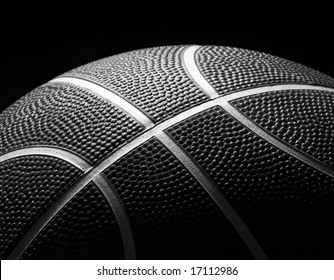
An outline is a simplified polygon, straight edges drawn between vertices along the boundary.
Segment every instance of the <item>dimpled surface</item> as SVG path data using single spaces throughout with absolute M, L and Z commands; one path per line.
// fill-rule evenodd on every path
M 197 52 L 196 59 L 197 65 L 204 76 L 208 81 L 217 91 L 220 95 L 225 95 L 235 91 L 258 87 L 280 84 L 308 84 L 334 87 L 334 79 L 313 69 L 291 61 L 267 54 L 259 52 L 231 47 L 211 46 L 205 46 Z
M 20 148 L 35 145 L 47 145 L 64 148 L 74 152 L 94 163 L 111 152 L 130 139 L 142 131 L 143 127 L 119 109 L 113 106 L 108 102 L 97 97 L 88 91 L 65 83 L 56 83 L 42 86 L 36 89 L 3 112 L 0 116 L 0 153 L 3 153 Z
M 308 166 L 269 144 L 251 132 L 231 117 L 220 107 L 216 107 L 174 126 L 168 131 L 181 145 L 200 165 L 210 176 L 244 221 L 261 245 L 269 258 L 278 259 L 333 258 L 334 234 L 334 187 L 334 179 Z
M 81 173 L 74 167 L 63 161 L 49 157 L 43 156 L 28 156 L 8 160 L 4 162 L 0 163 L 0 203 L 1 207 L 0 220 L 0 259 L 7 258 L 11 251 L 27 231 L 45 212 L 71 185 Z
M 307 90 L 295 90 L 291 91 L 285 91 L 265 93 L 236 100 L 232 102 L 242 113 L 274 135 L 304 152 L 321 161 L 333 167 L 334 165 L 334 94 L 331 92 Z
M 244 258 L 248 259 L 252 257 L 238 235 L 218 208 L 204 190 L 166 148 L 153 138 L 129 154 L 109 168 L 105 173 L 108 178 L 116 188 L 122 200 L 129 215 L 133 231 L 138 259 L 169 259 Z
M 67 204 L 63 208 L 42 231 L 32 243 L 22 257 L 24 259 L 120 259 L 124 258 L 122 242 L 118 226 L 113 213 L 107 202 L 95 184 L 91 183 L 82 190 Z
M 144 49 L 121 54 L 96 61 L 73 70 L 63 75 L 78 77 L 93 81 L 113 90 L 145 112 L 157 122 L 177 114 L 188 108 L 205 101 L 208 97 L 198 89 L 188 76 L 183 68 L 181 58 L 182 46 L 170 46 L 148 49 Z

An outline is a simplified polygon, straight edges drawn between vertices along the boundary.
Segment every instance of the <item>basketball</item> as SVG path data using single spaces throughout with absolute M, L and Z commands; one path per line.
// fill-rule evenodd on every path
M 255 259 L 334 259 L 334 79 L 316 70 L 289 60 L 260 52 L 232 47 L 187 45 L 176 45 L 136 50 L 98 60 L 71 70 L 34 89 L 3 111 L 0 115 L 0 259 Z

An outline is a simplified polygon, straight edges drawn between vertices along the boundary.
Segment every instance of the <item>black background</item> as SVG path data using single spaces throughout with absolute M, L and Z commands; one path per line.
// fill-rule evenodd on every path
M 43 26 L 43 21 L 35 25 L 20 25 L 18 30 L 11 30 L 2 36 L 0 64 L 0 111 L 31 90 L 58 75 L 71 69 L 98 59 L 123 52 L 143 48 L 166 45 L 185 44 L 197 44 L 204 45 L 209 44 L 231 46 L 250 49 L 268 53 L 301 63 L 334 77 L 334 38 L 330 33 L 304 32 L 266 31 L 264 27 L 260 30 L 255 28 L 232 30 L 223 25 L 189 25 L 151 24 L 143 25 L 134 23 L 128 25 L 116 24 L 110 21 L 110 26 L 104 22 L 104 28 L 94 28 L 99 25 L 98 21 L 92 28 L 82 28 L 81 23 L 50 27 Z

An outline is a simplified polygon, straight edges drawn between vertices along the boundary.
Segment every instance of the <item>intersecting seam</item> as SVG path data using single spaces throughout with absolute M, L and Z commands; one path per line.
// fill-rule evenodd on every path
M 194 176 L 194 173 L 189 170 L 189 164 L 184 162 L 191 162 L 192 167 L 196 166 L 196 162 L 188 155 L 184 152 L 179 152 L 180 147 L 170 137 L 166 138 L 165 130 L 181 121 L 215 106 L 220 106 L 226 110 L 229 114 L 240 122 L 246 127 L 270 143 L 286 152 L 290 153 L 294 156 L 302 161 L 327 174 L 334 177 L 334 171 L 329 167 L 298 150 L 267 132 L 247 118 L 234 108 L 229 102 L 236 99 L 261 93 L 284 90 L 303 89 L 320 90 L 329 91 L 334 93 L 334 89 L 319 86 L 301 85 L 292 84 L 260 87 L 233 93 L 225 96 L 219 96 L 212 86 L 205 79 L 197 68 L 194 58 L 195 53 L 200 49 L 200 46 L 189 46 L 183 52 L 182 58 L 185 69 L 189 76 L 199 88 L 209 96 L 211 100 L 189 109 L 156 125 L 144 114 L 134 106 L 114 93 L 94 83 L 78 78 L 65 77 L 52 80 L 50 83 L 57 82 L 63 82 L 75 84 L 88 89 L 94 93 L 108 100 L 129 114 L 146 127 L 146 129 L 142 134 L 107 157 L 95 165 L 94 167 L 88 168 L 86 173 L 73 185 L 71 189 L 58 200 L 41 218 L 30 230 L 19 243 L 12 253 L 10 257 L 19 257 L 38 234 L 66 203 L 91 181 L 97 182 L 102 192 L 106 195 L 113 188 L 110 184 L 101 174 L 104 170 L 128 153 L 151 138 L 155 136 L 163 142 L 166 146 L 185 166 Z M 234 213 L 232 219 L 237 219 L 234 225 L 241 236 L 256 258 L 267 258 L 255 239 L 244 224 L 240 228 L 240 222 L 244 223 L 233 209 Z M 128 246 L 126 256 L 131 259 L 135 256 L 134 244 L 132 233 L 129 234 L 132 239 L 127 241 Z M 202 172 L 201 177 L 211 183 L 210 187 L 215 185 L 208 176 Z M 130 228 L 130 224 L 128 220 L 123 229 L 122 236 Z M 0 156 L 0 162 L 10 158 L 10 153 Z M 118 195 L 114 192 L 115 197 L 110 197 L 107 199 L 110 204 Z M 220 203 L 228 201 L 220 194 Z M 202 181 L 202 186 L 208 191 Z M 195 176 L 198 181 L 201 181 L 200 179 Z M 118 202 L 122 205 L 122 201 Z M 125 241 L 123 241 L 126 248 Z
M 130 223 L 123 205 L 115 190 L 101 174 L 96 174 L 94 177 L 90 178 L 98 187 L 103 194 L 113 212 L 118 223 L 123 242 L 125 259 L 135 259 L 135 248 Z M 76 188 L 73 187 L 52 205 L 48 210 L 25 235 L 16 246 L 9 256 L 9 259 L 18 259 L 24 252 L 38 234 L 45 226 L 82 188 L 84 188 L 88 182 Z M 71 164 L 87 174 L 92 168 L 92 166 L 82 158 L 70 152 L 57 148 L 43 146 L 39 147 L 29 147 L 10 152 L 1 156 L 0 157 L 0 163 L 13 158 L 25 156 L 38 155 L 51 156 L 65 161 Z

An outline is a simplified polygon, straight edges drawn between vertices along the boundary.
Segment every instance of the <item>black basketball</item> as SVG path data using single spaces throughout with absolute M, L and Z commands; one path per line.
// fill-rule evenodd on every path
M 308 67 L 277 57 L 249 50 L 217 46 L 164 46 L 125 53 L 90 63 L 68 72 L 33 90 L 0 114 L 0 259 L 266 259 L 334 259 L 334 79 Z

